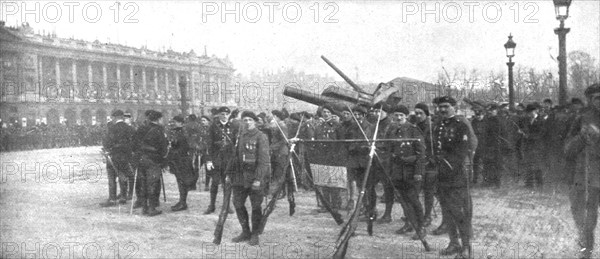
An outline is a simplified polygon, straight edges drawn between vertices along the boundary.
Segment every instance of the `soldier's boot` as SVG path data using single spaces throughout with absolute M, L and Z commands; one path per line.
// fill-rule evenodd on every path
M 117 200 L 114 200 L 111 199 L 107 200 L 99 204 L 102 207 L 112 207 L 117 205 Z
M 433 235 L 442 235 L 448 233 L 448 227 L 446 223 L 442 221 L 442 224 L 437 228 L 433 231 L 430 233 Z
M 238 219 L 239 222 L 242 227 L 242 233 L 236 237 L 232 238 L 232 242 L 237 243 L 245 241 L 250 240 L 251 236 L 251 232 L 249 222 L 248 214 L 246 208 L 239 208 L 241 209 L 236 209 L 236 212 Z
M 455 259 L 473 259 L 473 252 L 470 244 L 466 244 L 468 245 L 463 245 L 460 251 L 455 257 Z
M 379 219 L 377 221 L 378 224 L 382 224 L 391 223 L 392 221 L 391 215 L 393 203 L 393 200 L 391 200 L 391 202 L 386 200 L 385 209 L 383 216 Z M 388 199 L 390 198 L 385 198 Z
M 252 210 L 252 233 L 251 238 L 249 242 L 250 245 L 253 246 L 259 245 L 259 235 L 260 235 L 262 231 L 260 228 L 260 224 L 262 220 L 262 212 L 261 208 L 257 208 Z
M 420 240 L 425 238 L 427 234 L 427 232 L 426 228 L 422 227 L 416 230 L 414 235 L 412 236 L 412 240 Z
M 577 256 L 577 258 L 582 259 L 588 259 L 592 258 L 592 252 L 591 250 L 586 248 L 582 248 L 579 252 Z
M 407 222 L 405 222 L 404 226 L 399 229 L 396 231 L 395 232 L 395 233 L 400 235 L 401 234 L 405 234 L 413 231 L 413 229 L 411 225 Z
M 180 189 L 180 198 L 179 202 L 175 205 L 171 207 L 172 212 L 173 211 L 176 211 L 187 210 L 187 205 L 186 201 L 188 192 L 187 188 L 185 186 L 181 186 Z
M 433 208 L 434 202 L 434 195 L 430 193 L 427 191 L 425 191 L 424 196 L 424 205 L 425 211 L 424 218 L 424 222 L 423 226 L 428 228 L 431 224 L 432 220 L 431 216 Z
M 204 213 L 204 215 L 210 214 L 214 212 L 215 210 L 215 206 L 217 193 L 211 190 L 210 197 L 210 204 L 207 209 Z
M 142 214 L 144 215 L 148 215 L 148 212 L 149 208 L 147 199 L 145 199 L 141 201 L 141 205 L 143 209 L 142 210 Z
M 439 254 L 443 256 L 446 256 L 456 254 L 462 252 L 462 248 L 458 242 L 458 239 L 454 239 L 456 240 L 451 240 L 447 247 L 441 250 L 440 250 Z
M 144 202 L 143 201 L 142 199 L 138 197 L 134 203 L 133 209 L 134 207 L 134 209 L 143 207 Z
M 155 208 L 159 206 L 160 188 L 160 182 L 156 182 L 151 185 L 149 189 L 150 195 L 148 196 L 150 196 L 148 200 L 148 211 L 147 215 L 151 217 L 154 216 L 158 215 L 162 213 L 163 212 Z
M 133 196 L 134 188 L 134 177 L 130 177 L 128 180 L 128 191 L 126 199 L 128 200 L 132 200 Z

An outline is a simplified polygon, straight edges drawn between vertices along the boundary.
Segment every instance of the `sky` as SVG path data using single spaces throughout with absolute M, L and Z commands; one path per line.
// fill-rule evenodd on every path
M 284 2 L 194 1 L 64 1 L 1 1 L 0 6 L 0 17 L 8 26 L 28 22 L 36 31 L 55 32 L 60 37 L 72 37 L 85 40 L 118 43 L 136 47 L 145 45 L 154 50 L 172 49 L 179 52 L 194 49 L 196 53 L 203 54 L 205 45 L 209 55 L 226 56 L 231 60 L 237 73 L 249 74 L 253 71 L 273 71 L 293 67 L 297 71 L 335 76 L 334 72 L 319 58 L 323 54 L 354 80 L 371 83 L 386 82 L 397 77 L 407 77 L 434 82 L 442 66 L 450 70 L 454 68 L 478 69 L 482 71 L 505 70 L 507 59 L 503 45 L 511 32 L 517 45 L 513 61 L 518 65 L 557 70 L 557 64 L 550 56 L 558 56 L 558 38 L 553 29 L 558 26 L 552 1 L 514 1 L 356 1 L 334 2 L 320 1 Z M 600 60 L 600 1 L 573 0 L 566 24 L 571 30 L 567 37 L 567 51 L 580 50 L 591 54 L 596 60 Z

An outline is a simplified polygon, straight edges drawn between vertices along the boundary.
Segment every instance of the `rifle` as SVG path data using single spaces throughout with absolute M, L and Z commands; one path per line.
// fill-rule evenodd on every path
M 297 186 L 294 169 L 293 168 L 293 162 L 291 157 L 288 153 L 288 159 L 290 163 L 291 167 L 291 177 L 293 185 L 293 189 L 292 190 L 288 190 L 287 194 L 288 202 L 290 206 L 289 209 L 289 213 L 291 217 L 295 212 L 295 206 L 296 206 L 293 194 L 293 192 L 297 190 Z M 295 144 L 290 143 L 285 133 L 279 125 L 280 124 L 276 121 L 275 123 L 277 127 L 286 141 L 288 145 L 292 144 L 291 145 L 290 147 L 290 151 L 291 153 L 295 146 Z M 286 186 L 285 185 L 288 171 L 287 168 L 284 168 L 284 176 L 281 178 L 285 179 L 279 183 L 283 186 Z M 299 124 L 298 130 L 296 136 L 296 138 L 299 132 L 300 126 Z M 283 191 L 283 187 L 281 188 Z
M 336 241 L 335 250 L 333 258 L 344 258 L 347 250 L 349 240 L 354 232 L 356 228 L 356 218 L 358 214 L 358 210 L 362 207 L 363 203 L 361 202 L 365 194 L 365 191 L 368 179 L 375 154 L 375 143 L 374 140 L 371 144 L 369 155 L 369 158 L 361 186 L 361 190 L 358 197 L 351 215 L 349 219 L 342 229 Z M 373 139 L 376 140 L 379 127 L 379 123 L 381 118 L 381 114 L 379 112 Z M 371 225 L 370 227 L 372 232 L 372 212 L 370 212 L 369 219 Z
M 224 227 L 225 222 L 226 222 L 231 199 L 232 191 L 231 183 L 225 181 L 224 185 L 224 195 L 223 202 L 222 206 L 214 233 L 213 244 L 219 245 L 221 243 Z M 234 155 L 229 159 L 225 169 L 225 176 L 230 169 L 232 165 L 237 159 L 237 147 L 239 142 L 239 138 L 242 131 L 243 124 L 240 124 L 237 136 L 237 140 L 234 146 Z

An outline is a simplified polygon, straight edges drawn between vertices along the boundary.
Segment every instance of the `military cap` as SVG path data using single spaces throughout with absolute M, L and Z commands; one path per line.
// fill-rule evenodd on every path
M 115 117 L 124 116 L 124 112 L 122 110 L 118 109 L 114 111 L 111 115 L 111 116 Z
M 258 121 L 258 117 L 257 116 L 254 112 L 250 111 L 244 111 L 241 116 L 241 118 L 243 118 L 248 117 L 253 119 L 254 121 Z
M 272 113 L 275 116 L 279 118 L 280 120 L 284 120 L 286 118 L 285 114 L 281 111 L 277 110 L 272 110 L 271 114 Z
M 326 109 L 330 111 L 331 113 L 335 112 L 335 111 L 331 105 L 330 104 L 327 104 L 323 105 L 322 109 Z
M 436 101 L 435 103 L 439 105 L 439 104 L 444 103 L 448 103 L 453 106 L 455 106 L 457 103 L 455 99 L 453 97 L 449 96 L 443 96 L 436 99 L 434 100 Z
M 216 108 L 212 108 L 210 111 L 213 116 L 217 114 L 218 113 L 218 109 Z
M 154 110 L 150 110 L 147 115 L 149 120 L 152 121 L 156 121 L 162 118 L 163 114 L 160 112 Z
M 406 106 L 402 105 L 398 105 L 394 107 L 392 111 L 394 113 L 402 113 L 406 115 L 409 115 L 410 113 L 409 109 Z
M 586 97 L 591 97 L 596 94 L 600 93 L 600 84 L 598 83 L 591 85 L 586 88 L 585 92 L 584 92 Z
M 225 112 L 226 113 L 230 113 L 230 109 L 228 107 L 222 106 L 224 107 L 221 107 L 217 109 L 217 113 L 221 113 Z
M 367 108 L 361 105 L 357 105 L 352 108 L 352 111 L 356 113 L 357 112 L 359 112 L 363 114 L 367 114 L 368 111 Z
M 539 108 L 539 105 L 536 101 L 536 103 L 531 103 L 527 105 L 525 110 L 526 112 L 530 112 L 536 110 L 540 109 Z
M 372 107 L 375 109 L 380 109 L 386 112 L 392 112 L 393 107 L 388 104 L 383 102 L 379 102 Z
M 302 115 L 299 113 L 293 113 L 290 115 L 290 119 L 298 121 L 302 121 L 301 120 Z
M 188 120 L 192 121 L 196 121 L 197 120 L 197 116 L 195 114 L 191 114 L 187 116 Z
M 258 114 L 257 117 L 259 117 L 263 119 L 263 121 L 266 117 L 266 113 L 264 112 L 262 112 Z
M 124 117 L 129 118 L 133 117 L 132 116 L 131 113 L 124 113 Z
M 203 115 L 199 118 L 204 118 L 208 121 L 211 122 L 211 120 L 208 116 L 204 115 Z
M 314 116 L 310 113 L 306 111 L 305 112 L 304 110 L 303 115 L 306 119 L 309 119 L 313 117 Z
M 179 122 L 182 123 L 184 122 L 184 119 L 182 115 L 178 115 L 174 117 L 173 116 L 173 121 Z
M 429 117 L 429 108 L 427 104 L 423 103 L 418 103 L 415 105 L 415 109 L 419 109 L 423 110 L 427 117 L 428 115 Z

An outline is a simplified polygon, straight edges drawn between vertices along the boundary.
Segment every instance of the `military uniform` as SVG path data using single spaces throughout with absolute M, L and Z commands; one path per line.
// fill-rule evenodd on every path
M 520 127 L 523 133 L 521 136 L 521 150 L 523 154 L 523 162 L 525 169 L 525 183 L 526 187 L 533 187 L 535 182 L 539 186 L 543 185 L 543 176 L 542 165 L 544 149 L 544 143 L 543 138 L 546 134 L 546 128 L 544 119 L 539 114 L 537 117 L 533 119 L 527 116 L 521 120 Z
M 170 148 L 167 159 L 170 171 L 172 173 L 176 176 L 176 179 L 180 197 L 178 203 L 171 208 L 175 211 L 187 209 L 187 202 L 186 202 L 188 191 L 195 189 L 196 183 L 198 179 L 198 171 L 194 170 L 193 165 L 193 152 L 183 127 L 174 127 L 169 133 Z
M 116 179 L 118 176 L 118 180 L 120 189 L 119 202 L 124 204 L 126 199 L 131 199 L 133 188 L 134 173 L 131 169 L 130 162 L 132 158 L 132 149 L 134 129 L 123 121 L 120 120 L 108 125 L 108 129 L 105 140 L 103 144 L 104 148 L 108 153 L 114 165 L 111 165 L 107 160 L 107 174 L 109 185 L 109 201 L 114 201 L 117 199 L 116 190 Z M 110 205 L 109 203 L 103 205 Z
M 465 162 L 470 155 L 469 142 L 469 127 L 465 121 L 457 116 L 449 118 L 442 118 L 436 125 L 433 132 L 434 140 L 434 152 L 438 165 L 438 196 L 447 225 L 450 241 L 448 248 L 442 251 L 443 254 L 457 252 L 461 249 L 458 240 L 459 233 L 462 241 L 462 249 L 470 249 L 470 242 L 472 227 L 471 223 L 472 215 L 472 202 L 468 187 L 470 179 L 465 169 Z
M 486 134 L 488 127 L 488 123 L 487 116 L 480 119 L 475 115 L 471 120 L 471 124 L 475 134 L 480 144 L 480 148 L 476 149 L 473 159 L 473 172 L 472 179 L 473 183 L 477 183 L 482 174 L 484 170 L 484 163 L 485 151 L 483 147 L 485 146 L 485 140 L 484 135 Z
M 315 127 L 314 134 L 314 138 L 321 140 L 335 140 L 341 138 L 340 123 L 330 118 L 329 120 L 322 122 Z M 341 209 L 342 203 L 341 194 L 341 190 L 338 188 L 326 186 L 319 186 L 315 188 L 320 188 L 322 192 L 323 196 L 328 202 L 331 206 L 331 210 L 332 209 L 336 210 Z M 326 212 L 326 209 L 321 209 L 320 212 Z M 317 199 L 318 203 L 320 201 Z
M 267 183 L 270 167 L 269 144 L 266 135 L 256 128 L 250 130 L 246 130 L 241 134 L 237 148 L 236 170 L 228 170 L 227 175 L 231 182 L 233 194 L 233 203 L 239 221 L 242 227 L 242 234 L 233 241 L 237 242 L 249 239 L 251 235 L 257 240 L 259 234 L 259 226 L 262 219 L 262 203 L 264 196 L 264 189 Z M 250 199 L 252 210 L 252 232 L 250 229 L 248 213 L 245 204 L 248 197 Z M 254 181 L 260 181 L 259 188 L 252 188 Z
M 234 153 L 234 147 L 239 129 L 239 124 L 229 121 L 225 123 L 217 120 L 208 128 L 208 138 L 207 142 L 208 146 L 207 161 L 211 161 L 213 163 L 214 169 L 208 172 L 211 176 L 212 179 L 210 193 L 210 205 L 206 212 L 207 214 L 214 212 L 217 193 L 219 184 L 224 182 L 225 172 L 228 163 Z
M 434 200 L 437 183 L 437 169 L 434 163 L 431 162 L 436 158 L 433 156 L 432 145 L 432 132 L 431 134 L 432 126 L 431 117 L 426 117 L 428 118 L 416 124 L 423 136 L 425 148 L 426 162 L 424 168 L 423 186 L 424 200 L 424 218 L 426 227 L 431 221 L 431 215 L 433 208 L 434 204 Z
M 484 181 L 488 184 L 498 187 L 501 185 L 501 178 L 504 167 L 503 156 L 508 145 L 506 141 L 506 136 L 503 125 L 498 116 L 489 116 L 485 118 L 486 127 L 482 136 L 478 138 L 480 142 L 478 150 L 483 150 L 483 161 L 485 170 Z
M 280 126 L 274 125 L 270 126 L 269 130 L 271 133 L 270 149 L 271 159 L 271 163 L 272 183 L 278 183 L 281 181 L 282 177 L 286 177 L 285 171 L 289 163 L 288 154 L 289 156 L 289 148 L 287 144 L 287 139 L 291 137 L 282 134 L 288 134 L 288 128 L 283 122 L 279 122 L 275 121 L 274 123 L 278 123 Z M 275 184 L 270 186 L 273 190 L 277 187 Z
M 164 164 L 167 153 L 168 141 L 165 135 L 164 126 L 151 122 L 142 126 L 136 131 L 134 139 L 134 150 L 139 154 L 138 177 L 137 182 L 141 188 L 139 198 L 142 204 L 144 213 L 152 216 L 162 213 L 155 208 L 159 205 L 160 187 L 160 183 L 162 171 L 161 167 Z
M 423 136 L 417 127 L 407 122 L 402 124 L 397 124 L 391 127 L 385 138 L 390 139 L 412 138 L 419 139 L 419 141 L 405 142 L 393 142 L 387 143 L 386 149 L 389 153 L 390 176 L 394 187 L 398 191 L 403 202 L 401 202 L 405 216 L 407 217 L 407 221 L 412 223 L 416 229 L 417 236 L 424 236 L 424 221 L 423 208 L 419 199 L 419 195 L 426 157 L 425 152 L 426 150 Z M 407 233 L 409 229 L 406 225 L 399 234 Z M 421 177 L 421 180 L 416 181 L 415 176 Z
M 582 129 L 591 125 L 600 126 L 600 109 L 593 107 L 588 107 L 577 118 L 572 127 L 565 146 L 565 153 L 568 160 L 572 160 L 576 162 L 574 173 L 573 185 L 570 197 L 571 201 L 571 209 L 578 232 L 580 245 L 583 253 L 582 258 L 590 257 L 594 246 L 594 231 L 597 223 L 598 213 L 598 207 L 600 203 L 600 142 L 598 137 L 587 139 L 584 135 Z M 587 169 L 587 177 L 588 183 L 585 182 Z M 587 189 L 587 198 L 586 195 L 586 187 Z

